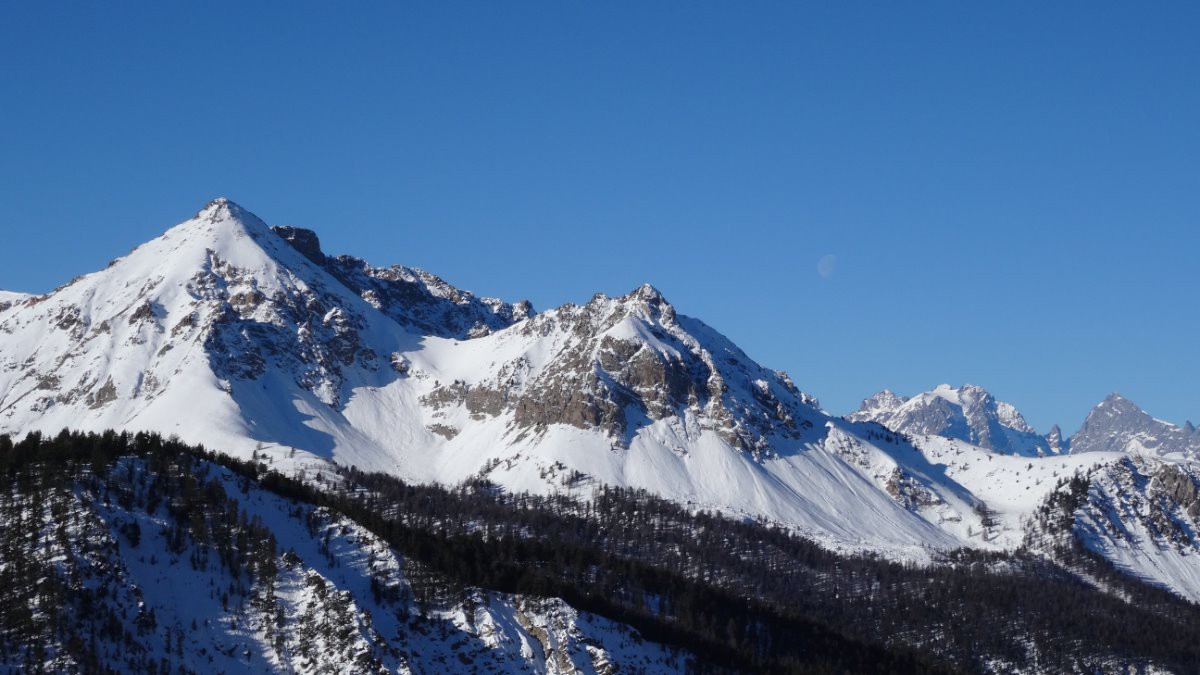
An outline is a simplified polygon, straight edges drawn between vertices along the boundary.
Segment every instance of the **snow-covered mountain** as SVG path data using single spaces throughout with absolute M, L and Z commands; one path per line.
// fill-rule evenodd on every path
M 1027 522 L 1063 477 L 1123 460 L 1125 445 L 1090 452 L 1065 455 L 1061 434 L 1040 437 L 1014 408 L 977 387 L 942 388 L 907 399 L 883 391 L 846 419 L 827 414 L 785 374 L 763 367 L 703 321 L 680 314 L 653 286 L 535 313 L 529 304 L 478 297 L 426 272 L 401 266 L 376 267 L 353 257 L 327 255 L 313 231 L 271 226 L 232 202 L 218 198 L 194 216 L 101 270 L 42 296 L 0 295 L 0 433 L 108 428 L 157 431 L 245 458 L 268 454 L 278 467 L 298 471 L 327 460 L 421 482 L 453 483 L 482 476 L 510 490 L 543 493 L 578 491 L 600 483 L 640 488 L 692 506 L 779 522 L 834 549 L 881 552 L 891 558 L 929 560 L 935 551 L 958 548 L 1011 549 L 1023 544 Z M 1177 590 L 1200 598 L 1200 586 Z M 1180 472 L 1196 471 L 1180 459 Z
M 1190 422 L 1181 427 L 1152 417 L 1132 402 L 1114 392 L 1097 405 L 1088 415 L 1079 431 L 1069 438 L 1070 453 L 1103 452 L 1126 452 L 1135 454 L 1166 455 L 1178 454 L 1194 458 L 1200 457 L 1200 434 Z
M 943 384 L 930 391 L 906 399 L 886 389 L 863 401 L 859 410 L 848 416 L 851 420 L 877 422 L 894 431 L 908 435 L 936 435 L 959 439 L 997 453 L 1030 456 L 1057 454 L 1058 449 L 1032 428 L 1013 405 L 996 399 L 982 387 L 968 384 L 958 388 Z
M 688 503 L 782 521 L 835 545 L 888 548 L 917 555 L 928 546 L 955 547 L 959 539 L 887 491 L 885 483 L 825 447 L 852 427 L 827 415 L 784 374 L 761 367 L 715 330 L 678 312 L 652 286 L 534 314 L 528 304 L 477 298 L 425 272 L 402 267 L 376 268 L 354 258 L 326 256 L 313 233 L 292 228 L 275 229 L 228 200 L 216 200 L 188 220 L 94 274 L 83 276 L 50 294 L 24 299 L 0 317 L 0 431 L 148 429 L 245 456 L 262 451 L 389 472 L 414 481 L 451 483 L 482 474 L 511 489 L 547 492 L 604 483 L 644 488 Z

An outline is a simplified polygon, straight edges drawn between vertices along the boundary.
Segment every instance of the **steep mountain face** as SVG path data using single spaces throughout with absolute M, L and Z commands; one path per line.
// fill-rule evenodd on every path
M 1069 439 L 1070 453 L 1079 453 L 1113 451 L 1164 456 L 1178 453 L 1191 458 L 1200 457 L 1200 433 L 1189 423 L 1182 427 L 1153 418 L 1132 402 L 1114 392 L 1089 413 L 1080 430 Z
M 1037 456 L 1060 453 L 1060 448 L 1038 434 L 1011 404 L 997 400 L 983 388 L 973 385 L 956 388 L 943 384 L 931 391 L 909 398 L 904 398 L 885 390 L 865 400 L 859 410 L 848 416 L 851 420 L 877 422 L 894 431 L 908 435 L 935 435 L 958 439 L 998 453 Z

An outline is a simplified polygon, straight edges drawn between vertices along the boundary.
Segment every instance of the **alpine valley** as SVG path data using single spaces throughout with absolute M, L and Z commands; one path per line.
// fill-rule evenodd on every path
M 269 225 L 229 200 L 218 199 L 158 238 L 44 296 L 0 291 L 0 540 L 0 581 L 12 600 L 0 629 L 0 669 L 86 672 L 677 672 L 686 670 L 824 672 L 1194 672 L 1200 650 L 1200 431 L 1155 419 L 1118 394 L 1099 402 L 1074 435 L 1033 430 L 1016 408 L 977 386 L 941 386 L 908 398 L 883 390 L 843 417 L 826 411 L 784 373 L 761 366 L 711 326 L 680 313 L 652 285 L 538 312 L 527 302 L 477 297 L 425 271 L 326 254 L 314 231 Z

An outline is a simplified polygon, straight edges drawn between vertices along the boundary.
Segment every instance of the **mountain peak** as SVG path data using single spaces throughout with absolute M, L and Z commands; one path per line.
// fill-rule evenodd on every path
M 1095 451 L 1107 451 L 1164 454 L 1181 453 L 1194 456 L 1200 454 L 1200 440 L 1186 428 L 1156 419 L 1130 400 L 1114 392 L 1096 405 L 1088 415 L 1079 431 L 1069 440 L 1072 454 Z
M 1110 405 L 1118 405 L 1124 407 L 1131 407 L 1141 409 L 1129 399 L 1117 392 L 1112 392 L 1102 400 L 1099 406 Z
M 875 421 L 897 432 L 913 435 L 936 435 L 959 439 L 997 452 L 1027 455 L 1039 455 L 1054 451 L 1043 437 L 1039 436 L 1013 405 L 998 400 L 987 390 L 977 385 L 967 384 L 957 387 L 943 383 L 930 390 L 907 399 L 885 390 L 864 401 L 860 409 L 847 418 L 856 421 Z
M 237 203 L 226 197 L 218 197 L 207 204 L 192 217 L 193 221 L 211 222 L 234 221 L 245 225 L 265 227 L 266 223 L 262 219 L 243 208 Z
M 862 401 L 858 413 L 867 413 L 873 411 L 883 410 L 892 411 L 898 408 L 905 403 L 908 399 L 900 396 L 888 389 L 883 389 L 870 397 Z
M 1095 406 L 1088 416 L 1088 420 L 1099 417 L 1111 417 L 1122 416 L 1132 418 L 1142 417 L 1151 419 L 1148 413 L 1131 400 L 1118 393 L 1112 392 Z M 1088 423 L 1085 419 L 1085 428 Z
M 660 291 L 652 285 L 648 283 L 644 283 L 629 293 L 626 297 L 633 299 L 637 299 L 652 304 L 670 304 Z

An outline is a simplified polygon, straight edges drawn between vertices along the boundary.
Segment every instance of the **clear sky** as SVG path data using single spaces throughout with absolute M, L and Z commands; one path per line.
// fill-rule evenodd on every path
M 880 387 L 911 395 L 942 382 L 980 384 L 1017 405 L 1043 431 L 1056 421 L 1072 433 L 1090 407 L 1114 389 L 1170 421 L 1200 420 L 1200 319 L 1196 318 L 1200 229 L 1200 3 L 1099 2 L 912 3 L 556 2 L 544 3 L 255 3 L 3 3 L 0 18 L 0 288 L 41 292 L 96 268 L 189 216 L 213 196 L 226 195 L 270 222 L 316 228 L 328 251 L 423 267 L 479 294 L 531 299 L 539 309 L 653 282 L 684 313 L 707 320 L 765 365 L 785 369 L 832 412 L 844 413 Z

